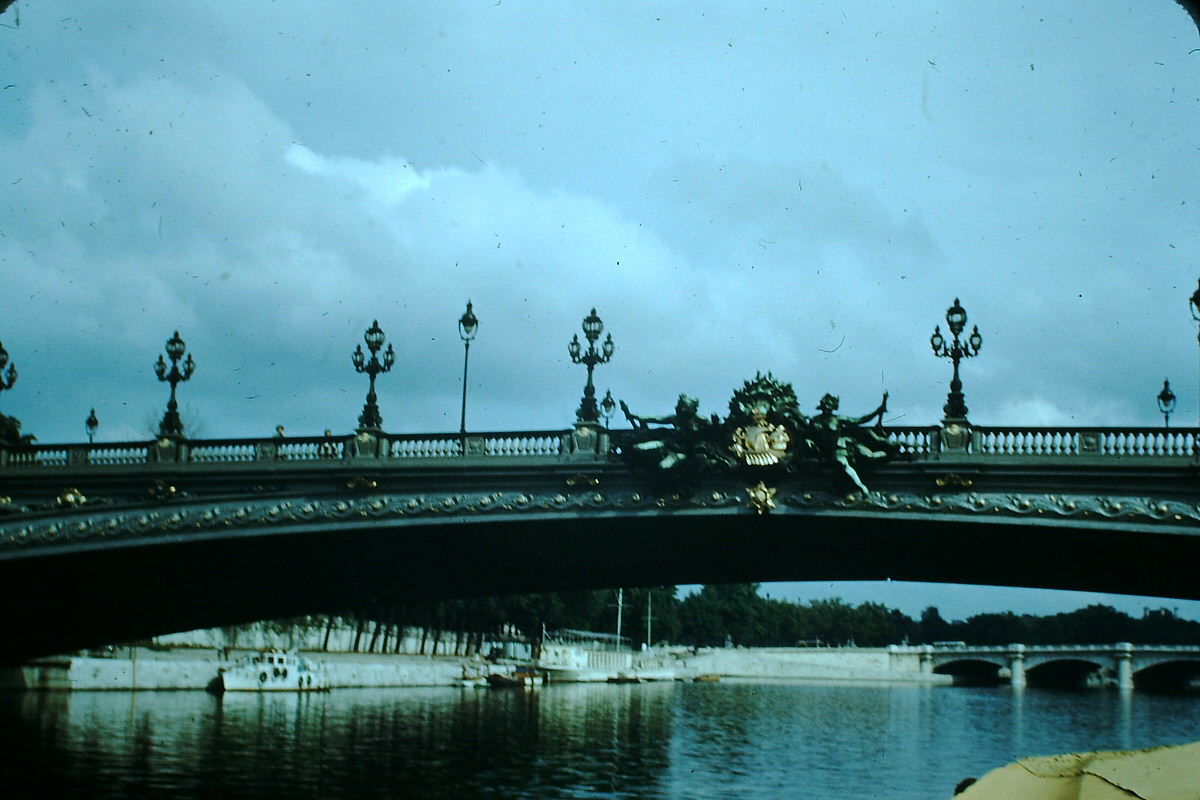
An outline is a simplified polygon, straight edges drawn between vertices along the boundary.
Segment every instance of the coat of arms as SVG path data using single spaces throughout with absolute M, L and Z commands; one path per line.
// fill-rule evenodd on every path
M 733 431 L 731 449 L 735 456 L 749 466 L 769 466 L 777 464 L 785 457 L 791 438 L 787 430 L 783 426 L 769 422 L 766 417 L 768 409 L 765 405 L 756 405 L 751 409 L 752 423 L 738 427 Z

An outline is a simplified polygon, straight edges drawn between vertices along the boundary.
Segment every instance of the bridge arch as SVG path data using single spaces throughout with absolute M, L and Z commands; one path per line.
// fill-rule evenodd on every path
M 1007 680 L 1007 676 L 1003 674 L 1006 670 L 1006 666 L 1000 659 L 984 657 L 972 657 L 953 660 L 942 663 L 934 667 L 933 672 L 937 674 L 951 676 L 954 685 L 968 686 L 993 686 L 1002 684 Z
M 1146 691 L 1175 692 L 1185 691 L 1194 692 L 1200 691 L 1200 658 L 1188 659 L 1176 657 L 1168 660 L 1161 660 L 1133 672 L 1133 688 Z
M 1060 656 L 1042 660 L 1036 664 L 1027 663 L 1025 672 L 1026 684 L 1031 687 L 1042 688 L 1075 688 L 1098 687 L 1116 683 L 1116 672 L 1112 664 L 1096 659 Z

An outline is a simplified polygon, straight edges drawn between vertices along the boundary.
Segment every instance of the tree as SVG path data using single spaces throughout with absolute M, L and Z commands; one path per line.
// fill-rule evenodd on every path
M 928 644 L 938 641 L 946 641 L 955 638 L 950 635 L 951 629 L 951 624 L 942 618 L 938 608 L 934 606 L 929 606 L 922 611 L 918 625 L 917 634 L 918 642 Z

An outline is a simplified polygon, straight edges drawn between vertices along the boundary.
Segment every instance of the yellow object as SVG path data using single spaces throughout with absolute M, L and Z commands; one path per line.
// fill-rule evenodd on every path
M 1134 751 L 1110 751 L 1027 758 L 994 770 L 956 796 L 955 800 L 1126 800 L 1133 797 L 1145 800 L 1200 800 L 1200 742 Z

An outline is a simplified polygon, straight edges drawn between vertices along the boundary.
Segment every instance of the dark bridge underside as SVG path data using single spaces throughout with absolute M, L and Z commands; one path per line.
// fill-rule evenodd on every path
M 285 525 L 199 536 L 183 533 L 141 540 L 19 554 L 0 559 L 0 599 L 7 615 L 0 660 L 11 661 L 169 632 L 312 613 L 338 612 L 382 601 L 407 601 L 624 586 L 781 580 L 905 580 L 1056 588 L 1199 599 L 1200 536 L 1179 529 L 1131 530 L 1073 520 L 992 520 L 967 517 L 784 511 L 758 516 L 738 507 L 699 512 L 574 515 L 542 514 L 425 520 L 370 519 Z

